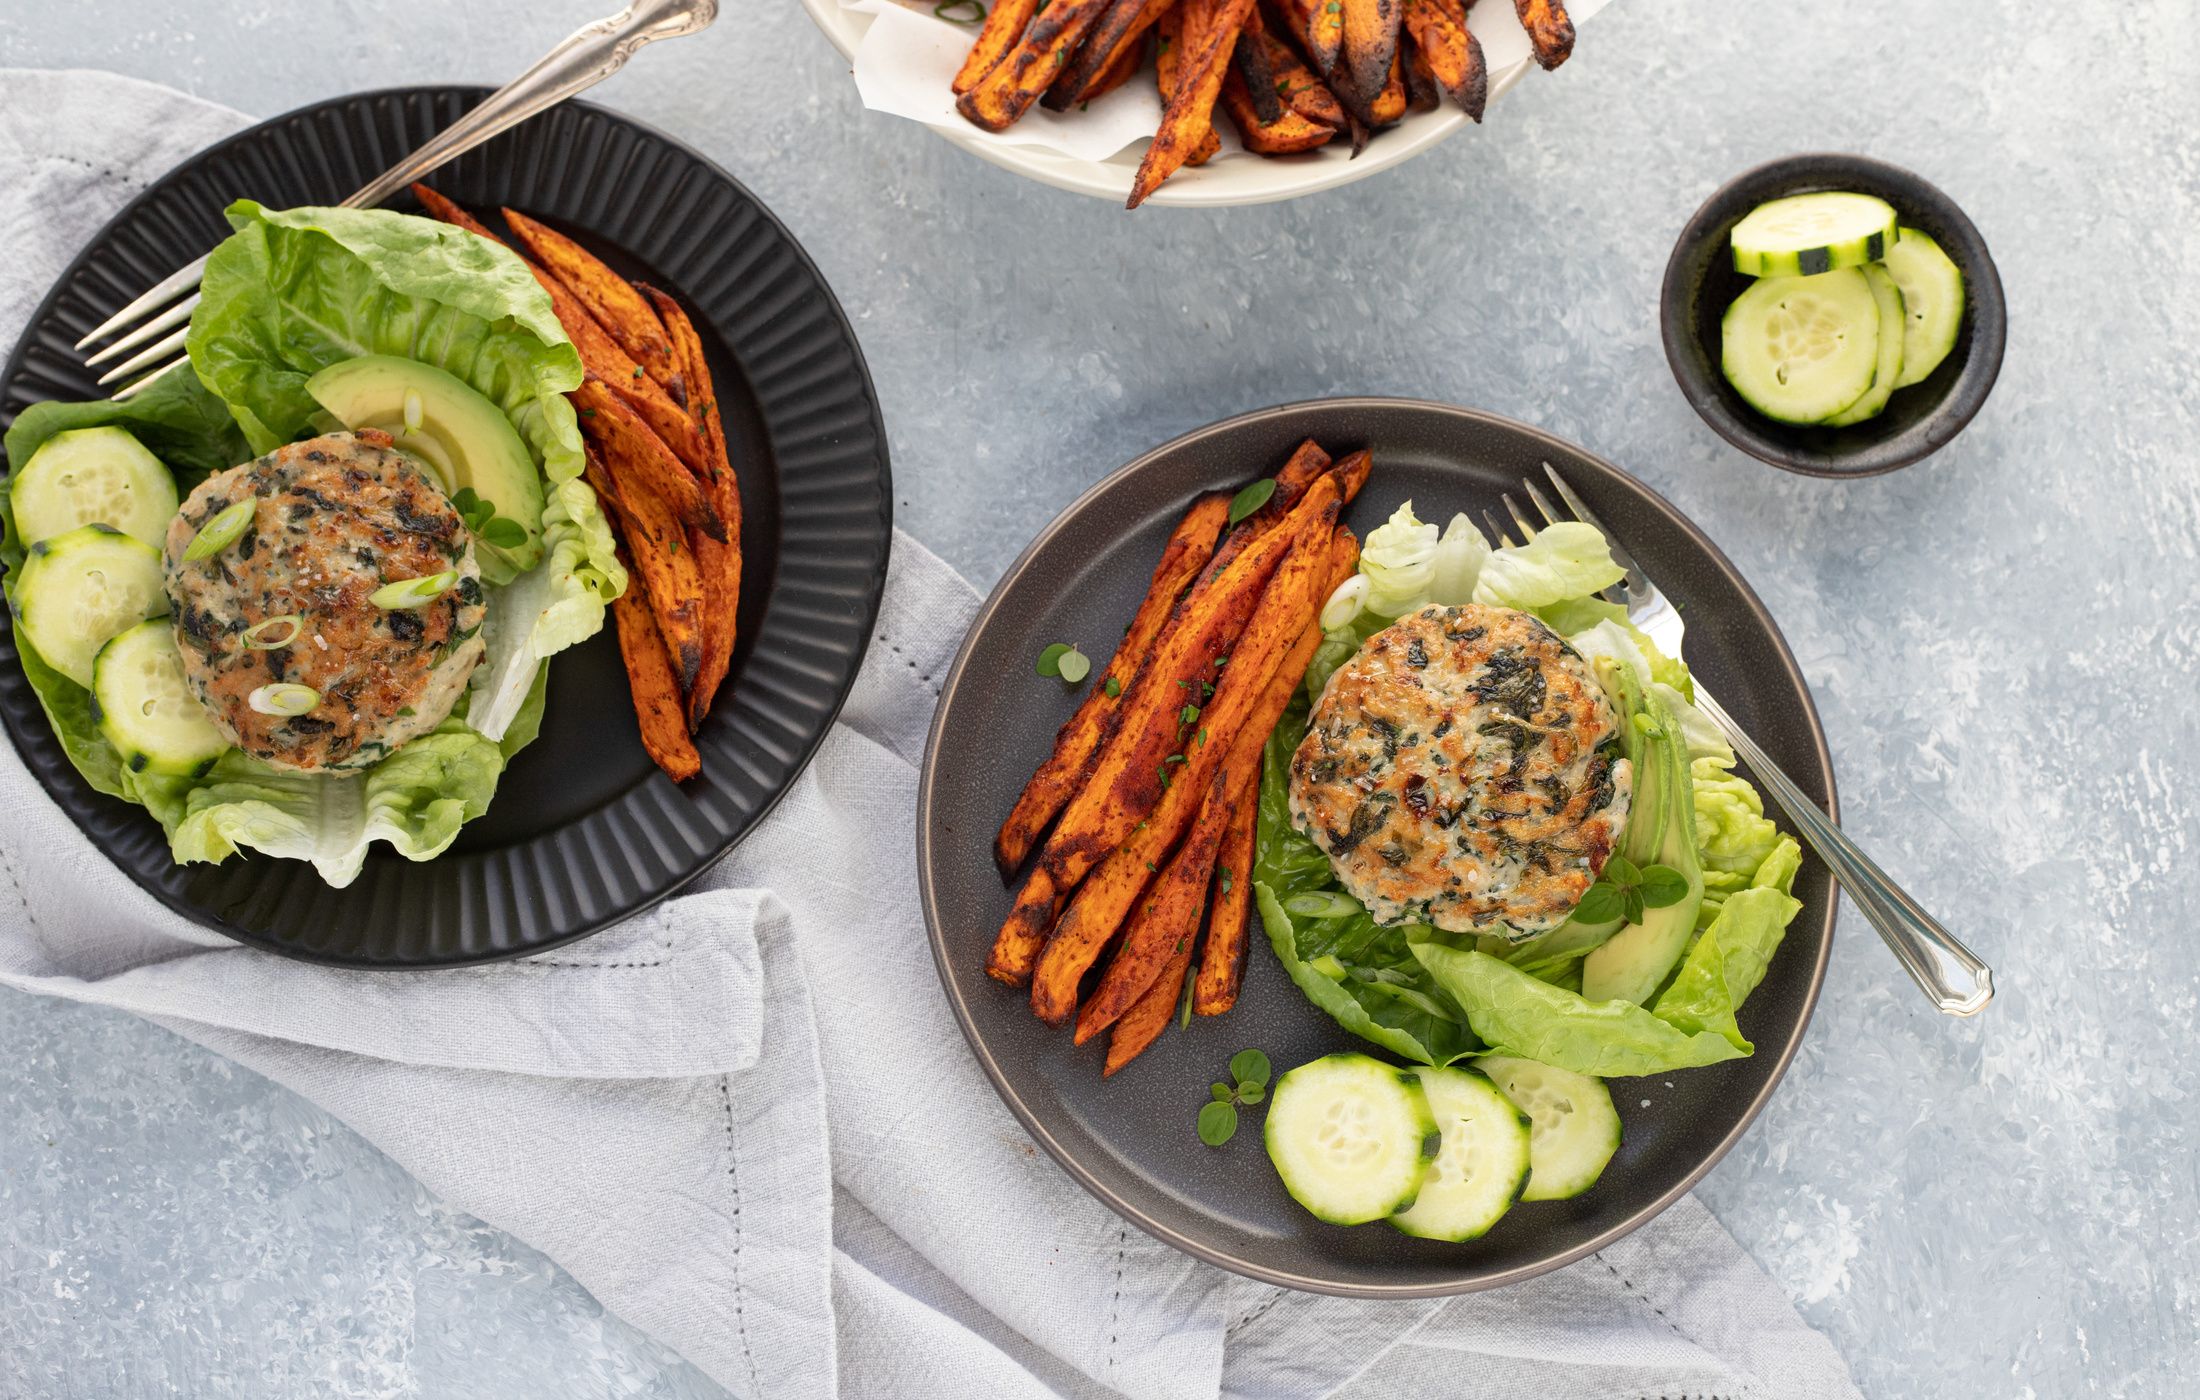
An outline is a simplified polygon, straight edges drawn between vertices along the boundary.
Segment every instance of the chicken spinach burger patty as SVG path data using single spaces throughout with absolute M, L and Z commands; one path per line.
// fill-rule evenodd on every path
M 482 656 L 483 593 L 471 535 L 442 490 L 377 431 L 363 430 L 297 442 L 209 478 L 190 494 L 169 529 L 164 550 L 165 583 L 185 674 L 215 723 L 242 751 L 275 767 L 296 770 L 347 769 L 370 765 L 447 718 Z M 249 518 L 229 542 L 201 558 L 186 557 L 202 530 L 231 507 L 250 502 Z M 410 590 L 383 590 L 410 580 L 423 581 Z
M 1342 885 L 1384 925 L 1416 919 L 1455 932 L 1523 938 L 1563 922 L 1602 869 L 1628 814 L 1632 770 L 1618 751 L 1614 710 L 1582 659 L 1539 620 L 1510 608 L 1431 605 L 1379 632 L 1331 677 L 1290 766 L 1291 819 L 1326 853 Z

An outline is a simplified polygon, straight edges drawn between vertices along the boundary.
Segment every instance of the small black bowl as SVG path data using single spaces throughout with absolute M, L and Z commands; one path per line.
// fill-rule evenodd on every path
M 1792 472 L 1824 477 L 1861 477 L 1889 472 L 1931 455 L 1962 431 L 1987 399 L 1999 372 L 2006 339 L 2006 309 L 1999 275 L 1983 237 L 1957 205 L 1935 186 L 1909 170 L 1857 155 L 1823 153 L 1791 156 L 1756 167 L 1723 186 L 1702 205 L 1681 234 L 1667 266 L 1661 294 L 1661 327 L 1665 353 L 1682 393 L 1705 421 L 1728 442 L 1759 459 Z M 1955 348 L 1925 381 L 1896 391 L 1883 412 L 1873 419 L 1841 428 L 1780 423 L 1753 410 L 1726 381 L 1721 369 L 1721 317 L 1752 280 L 1732 268 L 1730 237 L 1733 226 L 1753 208 L 1772 199 L 1826 189 L 1878 195 L 1894 207 L 1903 226 L 1918 228 L 1936 240 L 1964 275 L 1967 300 Z

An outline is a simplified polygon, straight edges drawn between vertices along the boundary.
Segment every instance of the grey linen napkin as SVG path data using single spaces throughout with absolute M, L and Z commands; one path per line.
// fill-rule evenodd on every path
M 111 867 L 45 797 L 10 748 L 0 762 L 0 984 L 142 1014 L 308 1097 L 351 1125 L 450 1202 L 542 1249 L 612 1309 L 745 1397 L 1121 1394 L 1143 1397 L 1378 1395 L 1641 1397 L 1678 1394 L 1794 1400 L 1854 1396 L 1841 1361 L 1693 1199 L 1591 1260 L 1510 1291 L 1450 1301 L 1376 1305 L 1280 1292 L 1202 1266 L 1130 1229 L 1071 1185 L 992 1095 L 938 996 L 915 898 L 912 825 L 917 765 L 941 675 L 976 605 L 968 585 L 913 541 L 900 536 L 869 661 L 842 718 L 784 804 L 692 892 L 580 945 L 493 967 L 408 976 L 322 969 L 247 950 L 171 916 Z M 12 341 L 51 279 L 98 226 L 151 179 L 246 119 L 171 90 L 96 73 L 0 72 L 0 166 L 15 176 L 0 197 L 0 335 Z

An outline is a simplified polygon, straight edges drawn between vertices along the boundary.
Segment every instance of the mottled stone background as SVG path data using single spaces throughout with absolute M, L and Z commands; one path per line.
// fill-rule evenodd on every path
M 2200 1114 L 2186 1070 L 2200 1017 L 2192 921 L 2200 669 L 2200 379 L 2200 21 L 2190 0 L 1784 6 L 1737 0 L 1614 4 L 1560 75 L 1530 79 L 1477 131 L 1400 170 L 1295 204 L 1216 213 L 1121 210 L 1019 181 L 910 126 L 863 114 L 842 62 L 791 1 L 734 3 L 712 33 L 647 53 L 598 95 L 705 149 L 767 200 L 815 255 L 861 334 L 891 428 L 900 522 L 983 586 L 1076 491 L 1154 442 L 1240 409 L 1336 392 L 1426 395 L 1526 418 L 1623 463 L 1695 515 L 1767 598 L 1815 687 L 1839 766 L 1850 829 L 2002 970 L 1999 1003 L 1973 1024 L 1931 1014 L 1859 918 L 1845 916 L 1813 1034 L 1767 1115 L 1703 1187 L 1709 1204 L 1843 1351 L 1875 1398 L 2190 1396 L 2200 1364 Z M 349 1131 L 293 1096 L 140 1022 L 0 993 L 0 1395 L 708 1396 L 714 1387 L 602 1311 L 542 1257 L 437 1203 Z M 1918 169 L 1964 203 L 1998 254 L 2013 326 L 1999 391 L 1966 436 L 1925 466 L 1864 483 L 1827 483 L 1781 475 L 1725 448 L 1683 405 L 1656 346 L 1655 292 L 1671 235 L 1717 182 L 1757 160 L 1811 147 L 1862 150 Z M 351 89 L 420 80 L 500 80 L 611 0 L 10 3 L 0 10 L 0 65 L 100 66 L 169 82 L 259 116 Z

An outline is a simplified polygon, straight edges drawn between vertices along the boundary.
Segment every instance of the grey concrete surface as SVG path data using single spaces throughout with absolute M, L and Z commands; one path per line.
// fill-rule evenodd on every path
M 2000 1002 L 1971 1024 L 1932 1015 L 1854 914 L 1845 914 L 1813 1035 L 1767 1115 L 1702 1188 L 1707 1202 L 1837 1344 L 1874 1400 L 2190 1396 L 2200 1357 L 2200 1110 L 2184 1068 L 2200 1019 L 2190 926 L 2200 794 L 2200 465 L 2200 281 L 2200 22 L 2189 0 L 1771 6 L 1749 0 L 1621 1 L 1589 27 L 1569 67 L 1525 83 L 1481 129 L 1394 173 L 1291 205 L 1214 213 L 1120 210 L 1018 181 L 911 126 L 863 114 L 843 64 L 792 2 L 737 4 L 708 36 L 649 51 L 599 95 L 709 151 L 768 201 L 818 259 L 861 334 L 892 434 L 900 522 L 984 586 L 1074 493 L 1148 445 L 1236 410 L 1330 393 L 1409 393 L 1489 408 L 1573 437 L 1643 476 L 1700 520 L 1766 597 L 1813 682 L 1836 753 L 1851 830 L 2001 968 Z M 541 1256 L 429 1199 L 394 1166 L 311 1106 L 144 1023 L 9 995 L 0 1016 L 0 1396 L 703 1396 L 713 1387 L 602 1310 Z M 1713 185 L 1759 159 L 1807 148 L 1859 149 L 1918 169 L 1963 202 L 1999 255 L 2013 326 L 2002 384 L 1971 432 L 1924 466 L 1864 483 L 1784 477 L 1727 449 L 1685 408 L 1656 347 L 1655 292 L 1671 235 Z M 107 67 L 172 83 L 259 116 L 349 89 L 417 80 L 499 80 L 609 0 L 17 4 L 0 9 L 0 65 Z

